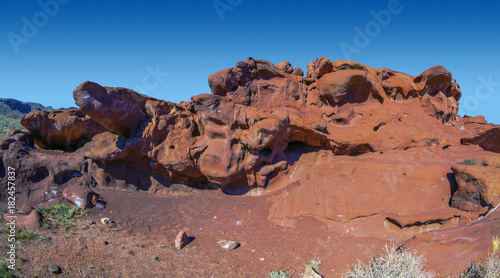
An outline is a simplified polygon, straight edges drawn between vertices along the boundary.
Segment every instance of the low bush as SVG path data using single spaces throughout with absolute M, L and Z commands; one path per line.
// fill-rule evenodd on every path
M 70 207 L 65 204 L 59 204 L 51 207 L 45 208 L 39 208 L 39 210 L 43 215 L 43 225 L 47 228 L 56 228 L 61 224 L 64 230 L 74 226 L 72 219 L 79 218 L 84 218 L 87 214 L 87 210 L 80 209 L 76 206 Z
M 412 278 L 420 278 L 435 277 L 434 273 L 426 270 L 426 261 L 423 255 L 418 256 L 413 251 L 404 251 L 397 248 L 394 243 L 385 246 L 384 252 L 381 256 L 373 258 L 371 261 L 366 264 L 359 261 L 353 266 L 353 270 L 347 272 L 344 277 L 353 278 L 395 278 L 399 277 Z

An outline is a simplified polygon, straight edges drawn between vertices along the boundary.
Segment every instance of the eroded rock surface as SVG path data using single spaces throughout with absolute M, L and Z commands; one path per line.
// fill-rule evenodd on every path
M 121 186 L 156 191 L 174 181 L 212 183 L 227 192 L 244 193 L 255 187 L 265 187 L 273 176 L 286 169 L 296 158 L 288 152 L 289 146 L 298 143 L 331 151 L 336 154 L 357 154 L 433 146 L 451 146 L 461 144 L 461 139 L 479 135 L 477 130 L 470 132 L 459 130 L 455 125 L 461 93 L 459 87 L 446 69 L 436 66 L 415 77 L 387 69 L 376 69 L 354 62 L 342 60 L 332 62 L 324 56 L 310 63 L 305 78 L 286 61 L 275 66 L 270 62 L 251 58 L 237 63 L 235 68 L 226 69 L 209 76 L 208 82 L 213 94 L 194 96 L 191 101 L 175 104 L 141 95 L 129 89 L 104 87 L 92 82 L 84 82 L 75 89 L 74 97 L 82 112 L 71 110 L 66 113 L 86 113 L 85 118 L 102 127 L 82 133 L 93 140 L 85 155 L 93 161 L 89 168 L 98 185 L 106 186 L 120 179 Z M 40 113 L 25 116 L 24 123 L 29 126 L 40 148 L 74 148 L 84 140 L 70 132 L 61 132 L 48 135 L 46 124 L 36 120 Z M 52 126 L 59 125 L 72 126 L 64 121 L 58 122 L 58 111 L 42 115 L 51 120 Z M 491 126 L 487 124 L 478 129 L 486 133 Z
M 466 160 L 468 165 L 459 164 L 452 167 L 457 184 L 457 190 L 453 196 L 452 202 L 452 206 L 462 210 L 471 211 L 484 212 L 497 206 L 500 202 L 500 165 L 498 162 L 498 157 L 494 157 L 494 160 L 492 159 Z
M 81 147 L 86 143 L 91 140 L 93 136 L 102 132 L 106 131 L 106 129 L 86 115 L 81 109 L 64 109 L 50 112 L 42 111 L 35 111 L 23 117 L 21 124 L 26 127 L 29 132 L 33 135 L 35 142 L 39 147 L 47 149 L 58 149 L 66 151 L 73 151 Z
M 471 262 L 479 262 L 485 259 L 493 250 L 493 238 L 500 236 L 500 211 L 497 210 L 485 217 L 476 221 L 451 229 L 440 231 L 433 231 L 417 235 L 403 244 L 403 249 L 416 250 L 421 254 L 425 254 L 429 268 L 435 272 L 441 277 L 446 277 L 451 274 L 458 273 L 471 264 Z

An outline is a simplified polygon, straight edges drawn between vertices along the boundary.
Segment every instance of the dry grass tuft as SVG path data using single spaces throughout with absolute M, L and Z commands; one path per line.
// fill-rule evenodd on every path
M 416 252 L 399 250 L 394 243 L 385 246 L 385 252 L 380 257 L 376 257 L 366 264 L 359 261 L 354 266 L 352 271 L 347 272 L 344 277 L 351 278 L 394 278 L 398 277 L 413 278 L 420 278 L 435 277 L 435 274 L 426 270 L 426 261 L 423 255 L 418 256 L 414 253 Z
M 482 263 L 475 263 L 461 273 L 454 277 L 467 278 L 496 278 L 500 277 L 500 259 L 495 252 L 486 258 Z M 500 243 L 497 236 L 493 240 L 494 250 L 498 250 L 498 246 L 494 245 Z

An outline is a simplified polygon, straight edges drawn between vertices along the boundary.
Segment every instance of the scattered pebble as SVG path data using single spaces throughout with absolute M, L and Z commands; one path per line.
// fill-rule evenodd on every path
M 109 219 L 111 218 L 101 218 L 100 223 L 104 225 L 108 225 L 112 223 L 113 222 Z
M 262 261 L 266 260 L 264 258 L 260 258 L 261 262 Z
M 217 242 L 221 247 L 228 251 L 234 250 L 240 246 L 240 244 L 234 241 L 222 240 L 221 240 Z
M 48 268 L 49 271 L 54 274 L 58 274 L 61 273 L 61 268 L 57 265 L 52 263 Z
M 189 238 L 185 232 L 186 231 L 181 230 L 178 234 L 175 240 L 175 246 L 177 250 L 179 250 L 186 246 L 189 242 Z

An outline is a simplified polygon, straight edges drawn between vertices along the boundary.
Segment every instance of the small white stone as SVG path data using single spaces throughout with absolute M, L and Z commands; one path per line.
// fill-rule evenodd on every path
M 240 244 L 234 241 L 222 240 L 221 240 L 217 242 L 221 247 L 228 251 L 234 250 L 240 246 Z
M 101 218 L 100 223 L 104 225 L 108 225 L 112 223 L 111 222 L 110 218 Z

